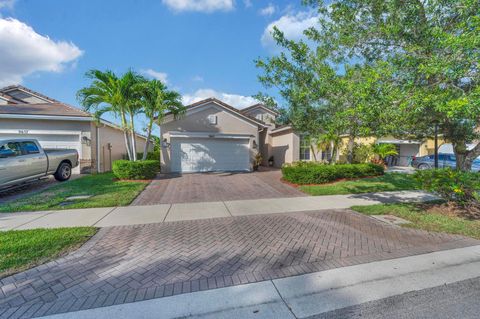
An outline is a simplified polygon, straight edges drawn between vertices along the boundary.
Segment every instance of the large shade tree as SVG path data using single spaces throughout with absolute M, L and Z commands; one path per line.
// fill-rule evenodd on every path
M 452 143 L 457 160 L 457 169 L 469 170 L 474 159 L 480 155 L 479 131 L 480 117 L 480 74 L 479 70 L 480 52 L 480 0 L 344 0 L 328 1 L 310 0 L 305 1 L 317 7 L 319 15 L 319 27 L 308 30 L 309 38 L 315 42 L 329 45 L 331 58 L 343 63 L 348 63 L 353 60 L 365 62 L 380 61 L 387 64 L 390 69 L 389 81 L 398 87 L 395 99 L 384 107 L 384 111 L 396 115 L 397 121 L 388 123 L 392 133 L 401 136 L 431 137 L 434 126 L 438 126 L 445 139 Z M 469 143 L 474 143 L 473 150 L 468 147 Z
M 323 147 L 330 144 L 338 146 L 339 136 L 348 136 L 347 157 L 348 162 L 353 161 L 353 148 L 356 137 L 378 134 L 382 127 L 377 123 L 383 120 L 380 110 L 391 95 L 384 93 L 390 90 L 386 82 L 382 81 L 379 71 L 370 64 L 346 66 L 342 61 L 336 61 L 331 55 L 331 46 L 336 44 L 332 41 L 319 43 L 314 42 L 316 34 L 306 29 L 305 34 L 310 41 L 295 41 L 287 39 L 281 31 L 275 28 L 273 34 L 274 39 L 283 50 L 279 55 L 256 61 L 256 65 L 264 71 L 258 78 L 267 88 L 276 88 L 282 97 L 288 105 L 288 120 L 297 131 L 306 135 L 312 145 L 317 144 Z

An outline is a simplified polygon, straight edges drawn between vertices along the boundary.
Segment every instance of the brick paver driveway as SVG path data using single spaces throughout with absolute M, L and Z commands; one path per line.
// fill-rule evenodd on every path
M 213 173 L 185 174 L 181 175 L 177 174 L 163 174 L 156 178 L 137 198 L 132 205 L 144 205 L 177 203 L 221 201 L 251 199 L 287 197 L 307 196 L 297 189 L 280 181 L 281 173 L 278 169 L 258 172 L 248 173 Z
M 64 258 L 2 280 L 0 284 L 0 317 L 30 317 L 124 303 L 288 276 L 323 270 L 330 268 L 478 244 L 478 241 L 461 237 L 390 226 L 359 214 L 347 210 L 237 217 L 131 226 L 104 228 L 89 242 L 78 251 Z

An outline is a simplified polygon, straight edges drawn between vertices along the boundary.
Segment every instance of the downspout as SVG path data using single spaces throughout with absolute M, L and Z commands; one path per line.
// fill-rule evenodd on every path
M 96 141 L 97 165 L 97 173 L 101 173 L 100 166 L 100 144 L 99 127 L 100 126 L 96 125 Z

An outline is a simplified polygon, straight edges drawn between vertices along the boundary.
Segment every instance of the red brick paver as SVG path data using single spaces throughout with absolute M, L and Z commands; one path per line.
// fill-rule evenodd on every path
M 13 276 L 0 280 L 0 318 L 32 317 L 124 303 L 191 292 L 260 281 L 356 264 L 478 244 L 475 240 L 462 237 L 391 226 L 354 212 L 344 210 L 331 211 L 237 217 L 121 227 L 104 228 L 90 241 L 78 251 L 66 257 Z
M 233 200 L 306 196 L 306 194 L 293 187 L 281 182 L 281 173 L 278 169 L 260 172 L 248 173 L 213 173 L 185 174 L 181 175 L 177 174 L 163 174 L 156 178 L 136 199 L 132 205 L 145 205 L 196 202 L 224 201 Z

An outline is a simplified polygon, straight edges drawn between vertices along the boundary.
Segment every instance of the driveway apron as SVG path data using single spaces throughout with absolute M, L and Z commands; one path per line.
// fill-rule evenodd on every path
M 388 225 L 364 215 L 347 210 L 234 217 L 103 228 L 94 238 L 77 251 L 61 259 L 3 279 L 0 283 L 0 318 L 32 317 L 125 303 L 186 293 L 297 275 L 345 266 L 479 244 L 476 240 L 445 234 L 434 233 Z

